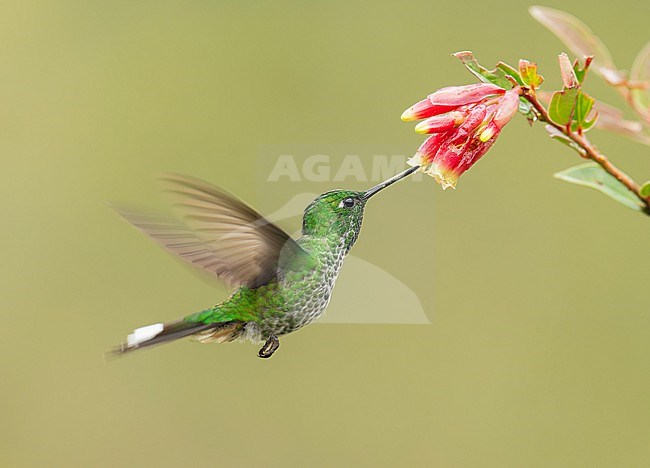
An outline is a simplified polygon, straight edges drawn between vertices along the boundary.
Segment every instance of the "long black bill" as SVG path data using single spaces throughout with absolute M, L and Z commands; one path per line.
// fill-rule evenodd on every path
M 402 179 L 418 170 L 420 166 L 415 166 L 409 168 L 404 171 L 369 189 L 364 193 L 363 198 L 367 200 L 369 198 L 385 188 Z

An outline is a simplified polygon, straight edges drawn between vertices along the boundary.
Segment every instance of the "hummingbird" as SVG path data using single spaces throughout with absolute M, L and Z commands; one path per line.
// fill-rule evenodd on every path
M 127 336 L 127 340 L 108 354 L 119 355 L 190 336 L 202 343 L 215 342 L 249 341 L 263 344 L 258 353 L 259 358 L 270 358 L 280 346 L 279 337 L 298 330 L 323 315 L 332 295 L 332 291 L 343 262 L 358 238 L 366 205 L 369 199 L 385 188 L 414 172 L 418 167 L 410 168 L 365 191 L 333 190 L 321 194 L 305 208 L 302 221 L 302 235 L 295 239 L 229 192 L 196 178 L 179 175 L 164 176 L 162 180 L 167 186 L 167 192 L 175 198 L 173 206 L 180 215 L 177 221 L 157 216 L 138 213 L 115 207 L 120 215 L 171 253 L 203 270 L 233 289 L 229 298 L 211 307 L 169 323 L 159 323 L 139 328 Z

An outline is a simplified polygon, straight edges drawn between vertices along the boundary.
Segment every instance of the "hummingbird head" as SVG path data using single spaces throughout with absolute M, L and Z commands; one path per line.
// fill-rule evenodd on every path
M 360 231 L 365 205 L 367 200 L 364 196 L 365 192 L 345 190 L 332 190 L 324 193 L 317 197 L 305 210 L 303 218 L 303 234 L 319 237 L 331 237 L 337 239 L 343 239 L 348 250 L 352 247 Z
M 413 167 L 365 191 L 335 190 L 326 192 L 317 197 L 305 210 L 303 218 L 303 234 L 321 237 L 333 237 L 344 240 L 347 251 L 355 242 L 361 229 L 363 214 L 367 201 L 373 196 L 386 187 L 414 172 L 418 167 Z

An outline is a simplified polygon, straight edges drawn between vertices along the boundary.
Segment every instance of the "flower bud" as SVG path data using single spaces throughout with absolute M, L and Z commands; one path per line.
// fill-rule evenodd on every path
M 498 102 L 496 112 L 493 120 L 499 129 L 503 128 L 517 112 L 519 105 L 519 93 L 517 89 L 512 89 L 506 93 Z
M 463 113 L 458 111 L 455 111 L 431 117 L 421 122 L 415 127 L 415 131 L 422 134 L 439 133 L 448 131 L 463 123 L 465 117 Z
M 572 65 L 566 53 L 563 53 L 558 56 L 560 66 L 561 74 L 563 82 L 565 88 L 574 88 L 579 86 L 578 80 Z
M 455 108 L 452 106 L 433 105 L 428 99 L 424 99 L 411 107 L 402 113 L 401 118 L 405 122 L 422 119 L 445 113 Z
M 443 88 L 430 95 L 427 99 L 434 105 L 459 107 L 460 106 L 478 102 L 492 95 L 502 95 L 507 91 L 499 86 L 487 83 L 479 83 L 475 84 L 462 86 L 455 86 Z

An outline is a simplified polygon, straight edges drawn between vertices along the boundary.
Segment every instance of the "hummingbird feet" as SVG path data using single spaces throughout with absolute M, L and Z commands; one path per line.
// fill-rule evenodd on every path
M 278 337 L 274 335 L 271 335 L 260 350 L 259 349 L 258 356 L 261 358 L 270 358 L 277 349 L 279 348 L 280 344 Z

